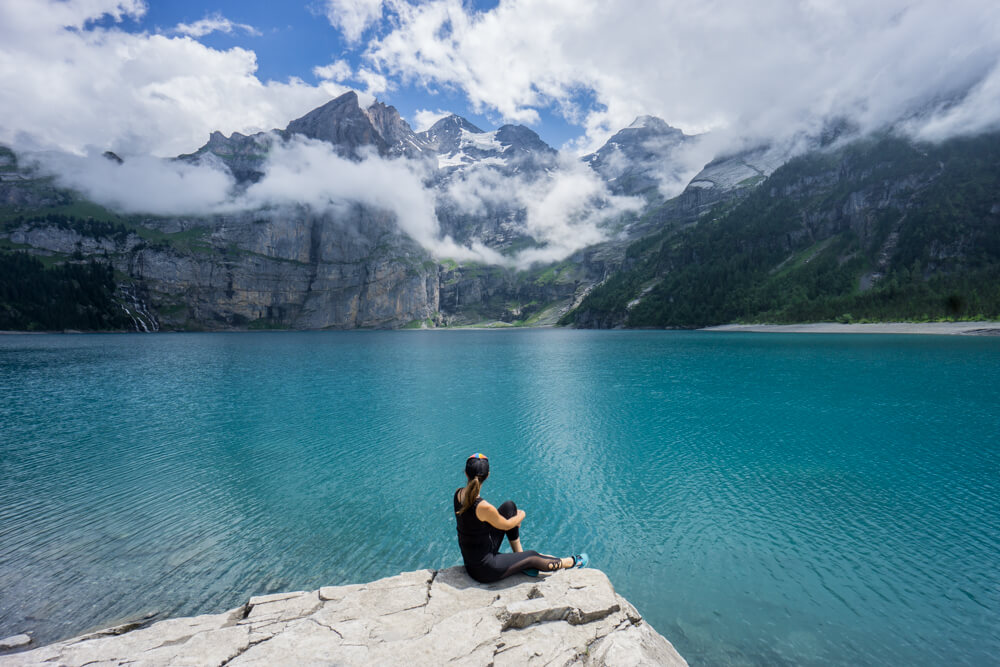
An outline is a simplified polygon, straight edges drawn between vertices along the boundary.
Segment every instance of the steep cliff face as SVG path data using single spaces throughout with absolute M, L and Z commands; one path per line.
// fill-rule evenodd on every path
M 431 158 L 432 150 L 428 143 L 403 120 L 395 107 L 376 101 L 365 110 L 366 115 L 386 142 L 388 146 L 388 154 L 395 156 L 404 156 L 412 158 L 426 157 Z
M 176 326 L 326 328 L 386 327 L 401 326 L 411 320 L 431 317 L 436 311 L 435 272 L 423 270 L 419 258 L 409 262 L 403 247 L 399 256 L 381 252 L 353 255 L 349 249 L 352 245 L 371 247 L 368 238 L 356 244 L 339 236 L 340 221 L 308 216 L 289 224 L 257 223 L 251 220 L 229 220 L 209 238 L 213 249 L 204 259 L 170 250 L 144 249 L 127 257 L 127 265 L 115 264 L 157 295 L 152 305 L 164 314 L 163 321 Z M 241 244 L 229 239 L 244 236 L 251 243 Z
M 318 328 L 399 327 L 413 320 L 436 319 L 438 310 L 438 268 L 418 245 L 398 232 L 391 216 L 358 207 L 342 215 L 315 214 L 301 207 L 267 214 L 251 213 L 181 221 L 148 219 L 137 230 L 114 238 L 89 236 L 85 228 L 52 225 L 43 220 L 8 222 L 5 233 L 10 242 L 53 256 L 99 256 L 111 263 L 125 284 L 139 284 L 162 328 L 229 328 L 233 327 Z

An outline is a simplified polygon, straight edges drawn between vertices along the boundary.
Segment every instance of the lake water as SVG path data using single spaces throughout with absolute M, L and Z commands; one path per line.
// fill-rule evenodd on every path
M 874 336 L 522 330 L 500 331 L 0 336 L 0 637 L 31 629 L 41 644 L 149 611 L 168 616 L 223 611 L 255 594 L 367 581 L 408 570 L 459 564 L 451 502 L 468 454 L 481 450 L 491 458 L 492 474 L 482 493 L 495 504 L 512 497 L 528 514 L 521 533 L 525 547 L 563 555 L 583 551 L 693 665 L 997 664 L 1000 636 L 1000 340 L 949 336 Z

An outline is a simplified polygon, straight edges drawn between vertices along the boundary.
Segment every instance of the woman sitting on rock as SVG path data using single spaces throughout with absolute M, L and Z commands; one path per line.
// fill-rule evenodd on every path
M 513 501 L 508 500 L 496 508 L 479 496 L 481 487 L 489 475 L 489 462 L 485 455 L 477 453 L 467 459 L 465 471 L 468 482 L 464 488 L 457 489 L 454 496 L 454 507 L 457 520 L 458 541 L 468 574 L 479 582 L 486 583 L 493 582 L 519 572 L 536 577 L 541 570 L 547 572 L 574 567 L 585 567 L 589 560 L 586 554 L 562 558 L 544 555 L 534 551 L 523 551 L 519 540 L 519 526 L 525 516 L 525 512 L 518 509 Z M 499 553 L 505 534 L 514 553 Z

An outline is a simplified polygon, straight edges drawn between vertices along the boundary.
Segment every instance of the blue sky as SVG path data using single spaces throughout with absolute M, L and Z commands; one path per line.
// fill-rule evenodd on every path
M 0 142 L 28 150 L 101 151 L 168 156 L 197 149 L 213 130 L 251 132 L 280 127 L 350 88 L 379 97 L 417 126 L 440 110 L 459 113 L 486 130 L 505 123 L 526 124 L 551 145 L 580 155 L 595 150 L 638 115 L 654 115 L 689 134 L 709 133 L 715 153 L 814 136 L 830 119 L 849 118 L 864 131 L 893 125 L 930 140 L 1000 127 L 1000 4 L 994 0 L 773 0 L 762 4 L 727 0 L 504 0 L 479 4 L 463 0 L 294 0 L 286 3 L 215 0 L 0 0 Z
M 126 19 L 116 27 L 131 32 L 154 32 L 169 33 L 179 24 L 189 24 L 218 14 L 234 23 L 252 26 L 258 35 L 237 28 L 229 33 L 216 31 L 196 38 L 212 49 L 225 50 L 236 46 L 255 52 L 257 59 L 259 79 L 284 81 L 294 76 L 314 84 L 319 82 L 312 69 L 342 59 L 356 70 L 363 64 L 362 55 L 369 39 L 385 33 L 390 27 L 388 16 L 365 30 L 360 42 L 351 44 L 327 18 L 323 3 L 319 0 L 308 2 L 256 2 L 225 0 L 207 3 L 200 0 L 147 0 L 147 11 L 142 17 Z M 481 128 L 489 130 L 508 122 L 498 113 L 475 113 L 462 90 L 450 85 L 425 86 L 396 80 L 391 89 L 376 95 L 379 100 L 396 107 L 411 125 L 415 125 L 415 113 L 419 110 L 447 110 L 465 117 Z M 539 121 L 526 123 L 551 145 L 559 147 L 585 133 L 580 125 L 570 123 L 558 113 L 545 107 L 537 109 Z M 497 1 L 463 2 L 469 12 L 489 11 L 497 6 Z M 106 17 L 98 25 L 110 26 L 115 24 Z

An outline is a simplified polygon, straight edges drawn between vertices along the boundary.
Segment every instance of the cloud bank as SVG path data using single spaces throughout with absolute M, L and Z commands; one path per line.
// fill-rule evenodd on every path
M 537 122 L 541 109 L 552 108 L 571 120 L 579 119 L 588 134 L 575 147 L 588 153 L 638 114 L 654 114 L 691 134 L 709 131 L 764 141 L 817 130 L 826 119 L 843 115 L 867 131 L 921 112 L 922 119 L 908 127 L 930 136 L 996 127 L 1000 122 L 997 91 L 1000 61 L 1000 5 L 993 0 L 958 0 L 946 4 L 935 0 L 778 0 L 762 3 L 736 3 L 725 0 L 678 0 L 629 6 L 597 0 L 508 0 L 483 13 L 458 0 L 436 0 L 413 4 L 399 0 L 389 4 L 398 17 L 396 27 L 369 45 L 367 59 L 393 76 L 434 89 L 443 86 L 461 89 L 477 112 L 496 111 L 510 122 Z
M 353 62 L 313 63 L 320 82 L 259 80 L 255 53 L 245 48 L 212 49 L 194 39 L 217 30 L 241 36 L 257 29 L 214 14 L 159 35 L 125 30 L 147 11 L 143 0 L 0 0 L 0 142 L 84 152 L 88 144 L 118 151 L 173 155 L 200 143 L 211 130 L 247 132 L 278 127 L 344 91 L 349 76 L 373 95 L 411 84 L 435 92 L 444 89 L 461 91 L 477 113 L 497 114 L 509 122 L 535 123 L 550 112 L 580 124 L 585 134 L 567 147 L 588 153 L 638 114 L 654 114 L 691 134 L 711 130 L 738 139 L 768 140 L 818 129 L 829 117 L 848 116 L 864 131 L 906 118 L 906 129 L 925 139 L 996 128 L 1000 123 L 1000 5 L 993 0 L 773 0 L 763 3 L 734 3 L 727 0 L 682 0 L 624 5 L 593 0 L 506 0 L 483 12 L 463 0 L 322 0 L 312 3 L 319 21 L 329 22 L 344 34 Z
M 604 182 L 591 169 L 569 154 L 561 154 L 556 168 L 541 175 L 506 174 L 488 165 L 476 165 L 454 174 L 440 196 L 441 203 L 469 216 L 481 216 L 498 209 L 510 212 L 524 211 L 524 222 L 519 231 L 533 238 L 541 246 L 523 249 L 503 262 L 523 269 L 531 264 L 559 261 L 585 247 L 607 240 L 612 232 L 608 227 L 627 213 L 639 210 L 644 202 L 638 198 L 611 195 Z
M 474 167 L 454 176 L 443 193 L 428 186 L 431 175 L 424 161 L 382 158 L 372 152 L 359 161 L 342 158 L 330 144 L 296 135 L 286 141 L 273 134 L 261 180 L 241 189 L 221 161 L 205 159 L 195 163 L 144 156 L 127 157 L 121 165 L 95 151 L 83 156 L 49 151 L 30 157 L 45 172 L 54 175 L 58 184 L 81 192 L 97 203 L 125 213 L 198 216 L 273 208 L 307 206 L 316 211 L 337 213 L 354 203 L 392 214 L 401 230 L 437 257 L 525 268 L 535 263 L 558 261 L 580 249 L 608 239 L 608 223 L 641 206 L 639 199 L 611 196 L 594 171 L 565 154 L 558 168 L 539 178 L 505 174 L 486 166 Z M 521 232 L 534 238 L 541 245 L 506 256 L 476 240 L 461 245 L 442 232 L 436 211 L 442 202 L 474 216 L 493 206 L 524 212 Z
M 81 192 L 94 202 L 123 213 L 143 213 L 159 215 L 200 215 L 222 212 L 229 201 L 235 182 L 228 171 L 206 164 L 194 164 L 142 155 L 130 156 L 122 163 L 108 159 L 96 150 L 84 155 L 55 152 L 46 152 L 27 156 L 28 161 L 32 161 L 45 172 L 55 176 L 57 184 Z
M 129 153 L 176 155 L 202 143 L 212 130 L 245 132 L 280 127 L 347 89 L 331 79 L 314 86 L 294 78 L 284 82 L 258 80 L 255 53 L 242 48 L 219 50 L 209 48 L 188 36 L 125 32 L 116 25 L 96 28 L 91 22 L 106 16 L 119 24 L 143 16 L 146 5 L 140 0 L 35 0 L 28 2 L 1 0 L 0 5 L 0 125 L 0 142 L 26 148 L 55 148 L 83 154 L 89 145 Z M 209 30 L 242 28 L 218 16 L 182 27 L 189 34 L 203 34 Z

